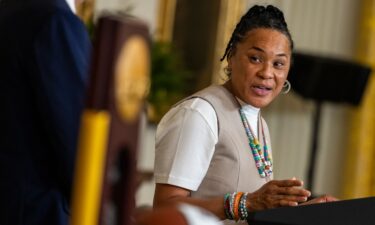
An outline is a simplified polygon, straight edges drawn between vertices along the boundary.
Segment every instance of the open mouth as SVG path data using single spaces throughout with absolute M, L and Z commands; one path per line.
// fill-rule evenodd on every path
M 271 92 L 272 88 L 266 86 L 256 85 L 257 86 L 253 86 L 252 88 L 254 91 L 256 95 L 263 96 L 267 95 Z
M 265 86 L 254 86 L 254 88 L 262 90 L 264 90 L 269 91 L 273 89 Z

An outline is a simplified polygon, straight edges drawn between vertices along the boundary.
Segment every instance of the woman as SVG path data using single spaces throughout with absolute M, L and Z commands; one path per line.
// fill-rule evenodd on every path
M 288 86 L 287 77 L 291 62 L 293 42 L 282 12 L 274 6 L 254 6 L 242 17 L 235 29 L 229 42 L 222 60 L 226 58 L 228 63 L 225 71 L 229 78 L 224 85 L 213 85 L 195 94 L 179 103 L 166 114 L 158 126 L 156 137 L 156 147 L 155 170 L 156 187 L 154 199 L 154 207 L 180 202 L 186 202 L 205 208 L 213 213 L 221 219 L 228 219 L 237 221 L 246 219 L 248 212 L 283 206 L 296 206 L 307 201 L 310 192 L 302 188 L 303 182 L 294 178 L 286 180 L 272 180 L 272 163 L 270 137 L 266 123 L 260 115 L 260 109 L 270 104 L 282 90 L 284 86 Z M 319 198 L 313 202 L 326 202 L 328 198 Z

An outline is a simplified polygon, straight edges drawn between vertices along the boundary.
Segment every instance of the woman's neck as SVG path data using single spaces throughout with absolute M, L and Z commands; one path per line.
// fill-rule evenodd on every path
M 253 114 L 258 114 L 260 110 L 260 108 L 255 107 L 245 102 L 236 96 L 235 96 L 239 102 L 242 108 L 244 108 L 250 112 L 255 113 Z

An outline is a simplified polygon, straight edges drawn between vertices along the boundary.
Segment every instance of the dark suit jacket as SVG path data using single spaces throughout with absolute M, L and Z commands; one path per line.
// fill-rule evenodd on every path
M 68 223 L 69 206 L 80 116 L 83 104 L 91 44 L 85 28 L 81 21 L 73 14 L 64 0 L 0 0 L 0 126 L 2 130 L 0 137 L 0 225 L 59 225 Z

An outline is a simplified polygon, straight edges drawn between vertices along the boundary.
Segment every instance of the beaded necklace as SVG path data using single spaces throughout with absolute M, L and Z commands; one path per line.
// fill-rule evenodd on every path
M 260 121 L 260 125 L 262 133 L 264 146 L 263 147 L 263 153 L 261 147 L 261 146 L 258 140 L 253 134 L 254 134 L 244 113 L 242 107 L 240 107 L 239 110 L 240 116 L 245 129 L 251 151 L 255 161 L 258 172 L 262 178 L 264 178 L 269 177 L 272 173 L 272 160 L 270 154 L 269 154 L 263 127 L 262 121 L 260 117 L 260 114 L 258 114 L 258 120 Z

